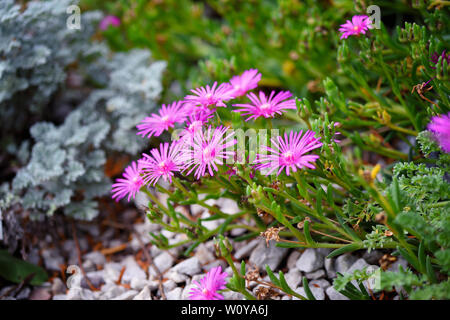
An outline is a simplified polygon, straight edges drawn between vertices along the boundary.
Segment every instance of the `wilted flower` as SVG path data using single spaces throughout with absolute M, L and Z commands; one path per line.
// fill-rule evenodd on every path
M 188 95 L 184 98 L 187 105 L 186 107 L 200 106 L 205 107 L 213 106 L 222 107 L 227 107 L 223 102 L 229 100 L 233 98 L 232 87 L 229 83 L 223 83 L 217 87 L 217 82 L 214 82 L 213 87 L 208 86 L 190 90 L 196 95 Z
M 283 169 L 286 169 L 286 174 L 290 176 L 290 170 L 296 172 L 297 168 L 301 169 L 305 167 L 313 169 L 315 168 L 313 163 L 320 157 L 317 155 L 304 155 L 308 152 L 322 146 L 322 142 L 318 142 L 320 138 L 314 138 L 315 132 L 308 130 L 302 137 L 303 131 L 297 132 L 290 131 L 289 137 L 286 132 L 284 135 L 284 139 L 280 136 L 271 139 L 274 149 L 267 146 L 261 146 L 270 153 L 268 154 L 258 154 L 255 163 L 258 164 L 254 167 L 257 169 L 270 169 L 266 176 L 278 169 L 277 176 L 281 173 Z
M 339 30 L 342 34 L 340 39 L 345 39 L 352 35 L 356 35 L 365 34 L 367 30 L 372 28 L 372 25 L 369 17 L 365 15 L 356 15 L 352 17 L 352 21 L 348 20 L 345 24 L 342 24 Z
M 123 198 L 128 194 L 127 200 L 130 201 L 131 197 L 134 199 L 136 194 L 140 189 L 144 183 L 144 182 L 140 174 L 140 167 L 135 163 L 137 162 L 132 162 L 132 164 L 126 168 L 123 174 L 124 179 L 120 178 L 116 180 L 116 183 L 112 185 L 112 190 L 113 196 L 111 197 L 117 201 Z
M 436 52 L 435 51 L 431 57 L 431 58 L 430 62 L 434 65 L 430 68 L 435 69 L 437 68 L 435 67 L 438 63 L 439 62 L 439 58 L 442 57 L 441 63 L 443 64 L 445 60 L 449 66 L 450 64 L 450 54 L 446 54 L 446 50 L 443 50 L 441 54 L 439 54 Z
M 201 130 L 196 132 L 195 134 L 185 141 L 183 152 L 184 170 L 191 169 L 187 172 L 188 176 L 191 172 L 195 170 L 195 176 L 198 180 L 202 176 L 204 176 L 207 170 L 212 177 L 214 175 L 214 171 L 218 171 L 217 165 L 222 165 L 225 159 L 235 154 L 234 151 L 225 150 L 238 142 L 234 139 L 232 139 L 234 132 L 232 132 L 227 135 L 225 134 L 229 127 L 219 127 L 213 130 L 210 125 L 207 130 Z
M 447 115 L 443 115 L 432 117 L 431 121 L 428 125 L 428 130 L 432 131 L 438 142 L 442 148 L 446 153 L 450 153 L 450 111 Z
M 105 16 L 101 21 L 99 25 L 99 28 L 104 31 L 105 30 L 107 30 L 110 25 L 116 27 L 120 26 L 121 22 L 119 18 L 115 16 L 111 15 L 107 15 L 109 16 Z
M 282 114 L 283 111 L 287 109 L 296 109 L 296 104 L 295 99 L 284 100 L 291 97 L 293 95 L 288 91 L 282 91 L 275 95 L 275 91 L 272 91 L 269 97 L 267 98 L 263 91 L 259 91 L 259 98 L 253 93 L 246 94 L 253 104 L 236 104 L 232 105 L 241 108 L 237 110 L 232 110 L 235 112 L 242 112 L 242 116 L 251 115 L 245 120 L 255 119 L 259 117 L 270 118 L 274 117 L 277 114 Z
M 196 281 L 193 282 L 196 286 L 189 291 L 189 298 L 192 300 L 222 300 L 225 298 L 216 291 L 226 289 L 226 281 L 227 273 L 223 272 L 222 271 L 221 265 L 210 270 L 200 281 L 200 283 Z
M 232 92 L 235 97 L 239 97 L 244 95 L 248 91 L 254 89 L 258 86 L 258 83 L 261 79 L 261 75 L 257 69 L 252 69 L 245 71 L 239 76 L 235 76 L 231 78 L 230 82 L 232 86 Z
M 167 107 L 163 104 L 161 109 L 159 110 L 159 114 L 153 114 L 149 117 L 147 117 L 143 120 L 137 126 L 138 131 L 138 135 L 147 136 L 150 138 L 154 135 L 157 136 L 161 135 L 163 131 L 173 128 L 175 123 L 183 123 L 186 119 L 186 114 L 183 108 L 183 103 L 179 101 L 173 103 Z
M 143 179 L 145 184 L 155 185 L 161 177 L 167 182 L 171 183 L 175 172 L 180 171 L 181 168 L 180 153 L 181 144 L 176 141 L 169 145 L 169 143 L 161 143 L 159 150 L 155 148 L 150 151 L 151 155 L 143 154 L 143 158 L 138 161 L 143 175 Z

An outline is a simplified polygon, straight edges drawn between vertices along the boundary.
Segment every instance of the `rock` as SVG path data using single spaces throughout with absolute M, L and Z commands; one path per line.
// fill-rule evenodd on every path
M 191 276 L 200 272 L 201 272 L 201 266 L 199 261 L 197 257 L 193 257 L 185 260 L 173 267 L 172 270 L 182 274 L 191 275 Z
M 50 300 L 51 298 L 51 294 L 49 289 L 47 288 L 37 287 L 35 288 L 34 288 L 29 297 L 30 300 Z
M 104 270 L 97 270 L 99 271 L 95 271 L 87 272 L 86 275 L 89 279 L 94 287 L 98 288 L 103 284 L 105 283 L 104 278 Z M 89 288 L 89 286 L 84 276 L 81 279 L 80 286 L 87 289 Z
M 192 284 L 187 285 L 183 290 L 181 297 L 181 300 L 189 300 L 189 292 L 192 288 L 196 288 L 197 286 L 195 284 L 191 283 Z
M 166 296 L 167 300 L 180 300 L 181 298 L 182 293 L 183 289 L 179 287 L 177 287 L 167 293 L 166 292 Z
M 94 251 L 84 255 L 84 259 L 86 262 L 86 260 L 90 261 L 95 265 L 103 265 L 106 263 L 106 259 L 104 255 L 98 251 Z
M 238 260 L 240 260 L 249 256 L 254 248 L 260 243 L 260 240 L 259 239 L 255 239 L 249 242 L 244 246 L 235 252 L 234 257 Z
M 264 240 L 260 241 L 260 242 L 250 255 L 249 262 L 258 268 L 263 273 L 267 264 L 271 270 L 275 270 L 279 265 L 288 252 L 288 249 L 276 247 L 274 241 L 269 241 L 269 247 L 266 246 L 266 242 Z
M 57 294 L 59 295 L 54 295 L 52 299 L 53 300 L 67 300 L 67 295 L 65 294 Z
M 106 283 L 102 288 L 102 299 L 109 300 L 118 297 L 123 294 L 126 290 L 124 287 L 115 285 L 116 284 L 110 283 Z
M 164 251 L 158 248 L 157 246 L 153 245 L 152 245 L 150 249 L 150 255 L 154 258 L 155 258 L 160 254 L 164 252 Z
M 335 288 L 331 286 L 326 289 L 326 293 L 330 300 L 350 300 L 349 298 L 343 295 L 334 289 Z
M 203 270 L 206 272 L 207 272 L 213 268 L 220 266 L 221 266 L 222 270 L 222 271 L 226 269 L 227 265 L 227 263 L 225 261 L 221 260 L 216 260 L 212 262 L 203 266 Z
M 160 254 L 153 260 L 154 265 L 158 268 L 158 270 L 162 273 L 166 272 L 170 267 L 172 267 L 175 261 L 175 260 L 168 252 L 164 252 Z
M 289 270 L 289 272 L 285 274 L 285 279 L 290 288 L 292 288 L 293 289 L 298 287 L 302 280 L 302 274 L 298 269 L 294 268 L 294 269 Z
M 355 263 L 351 265 L 351 267 L 345 272 L 349 273 L 353 273 L 353 271 L 357 270 L 361 270 L 370 265 L 363 259 L 361 258 L 354 262 Z
M 178 284 L 178 283 L 182 283 L 188 281 L 189 279 L 189 277 L 185 275 L 172 270 L 169 270 L 165 275 L 166 278 L 173 281 Z
M 197 215 L 201 214 L 202 213 L 206 210 L 205 208 L 197 204 L 192 204 L 190 207 L 192 215 L 196 216 Z
M 331 285 L 327 280 L 323 279 L 319 279 L 317 280 L 313 280 L 309 282 L 309 286 L 312 287 L 318 287 L 324 289 L 324 290 L 331 286 Z
M 64 294 L 66 291 L 66 286 L 60 278 L 55 277 L 53 280 L 51 288 L 51 291 L 53 295 Z
M 151 290 L 150 290 L 149 286 L 145 286 L 139 293 L 139 294 L 134 297 L 133 300 L 152 300 L 151 294 Z
M 306 273 L 305 275 L 308 280 L 314 280 L 325 277 L 326 273 L 323 269 L 319 269 L 319 270 L 310 273 Z
M 292 297 L 288 296 L 289 295 L 284 295 L 281 300 L 292 300 Z
M 200 244 L 197 248 L 195 254 L 201 264 L 206 264 L 215 260 L 215 256 L 214 255 L 204 244 Z
M 397 257 L 398 259 L 387 268 L 387 271 L 390 271 L 397 272 L 399 269 L 400 264 L 403 268 L 404 269 L 406 269 L 408 265 L 408 263 L 405 259 L 401 257 Z
M 31 289 L 27 287 L 25 287 L 15 295 L 15 298 L 18 300 L 28 300 L 29 297 L 31 293 Z
M 59 252 L 59 251 L 53 248 L 51 249 L 44 249 L 42 252 L 42 257 L 44 261 L 45 268 L 49 270 L 58 271 L 60 271 L 60 266 L 65 264 L 64 258 L 63 257 Z
M 375 265 L 379 263 L 378 261 L 380 260 L 384 253 L 382 251 L 378 250 L 373 250 L 369 253 L 367 250 L 362 257 L 366 262 L 370 264 Z
M 240 210 L 236 202 L 236 201 L 233 200 L 228 198 L 220 198 L 217 200 L 217 204 L 220 208 L 222 212 L 229 214 L 235 214 L 239 212 Z
M 311 292 L 317 301 L 318 300 L 325 300 L 325 293 L 324 289 L 317 287 L 313 286 L 309 286 Z M 295 292 L 307 298 L 306 292 L 305 291 L 303 287 L 300 287 L 296 289 Z M 295 297 L 293 297 L 292 300 L 300 300 L 299 298 Z
M 148 287 L 150 290 L 151 291 L 157 289 L 159 285 L 159 282 L 145 279 L 137 278 L 133 278 L 130 282 L 130 287 L 135 290 L 139 291 L 143 289 L 144 287 Z
M 324 264 L 327 275 L 327 276 L 329 279 L 333 279 L 337 277 L 334 265 L 335 264 L 335 260 L 333 259 L 329 259 L 325 258 L 324 260 Z
M 138 293 L 138 291 L 133 290 L 129 290 L 120 295 L 115 298 L 111 299 L 114 300 L 132 300 Z
M 238 292 L 230 291 L 226 291 L 221 294 L 224 296 L 224 300 L 244 300 L 244 295 Z
M 316 270 L 323 267 L 324 261 L 323 257 L 317 250 L 310 248 L 309 248 L 305 250 L 297 261 L 296 264 L 297 269 L 306 273 L 315 271 Z
M 349 253 L 346 253 L 336 258 L 334 265 L 335 271 L 343 274 L 344 273 L 354 264 L 357 259 L 356 257 Z
M 172 280 L 168 280 L 164 282 L 163 282 L 162 286 L 164 290 L 165 293 L 172 290 L 177 287 L 176 283 Z
M 129 256 L 122 261 L 123 266 L 125 266 L 125 271 L 122 277 L 122 281 L 125 282 L 130 282 L 132 278 L 137 278 L 144 279 L 148 278 L 146 274 L 137 263 L 134 257 L 133 256 Z
M 301 256 L 301 252 L 297 250 L 293 251 L 292 252 L 289 256 L 287 260 L 287 267 L 289 270 L 295 268 L 296 268 L 296 263 L 300 256 Z

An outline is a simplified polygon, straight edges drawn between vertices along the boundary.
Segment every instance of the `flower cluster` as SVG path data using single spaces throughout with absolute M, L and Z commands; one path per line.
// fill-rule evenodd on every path
M 225 298 L 220 294 L 216 291 L 225 289 L 227 273 L 223 272 L 221 266 L 219 266 L 212 269 L 199 282 L 195 281 L 193 283 L 196 287 L 192 288 L 189 292 L 189 298 L 192 300 L 222 300 Z
M 262 76 L 256 69 L 250 69 L 238 76 L 232 77 L 229 83 L 219 84 L 215 81 L 213 85 L 191 90 L 192 94 L 185 96 L 183 100 L 175 102 L 167 106 L 163 105 L 159 111 L 142 120 L 137 126 L 138 135 L 149 138 L 160 135 L 166 131 L 172 131 L 177 124 L 184 124 L 178 140 L 162 143 L 140 159 L 125 170 L 124 176 L 112 185 L 113 199 L 119 200 L 127 196 L 129 202 L 142 187 L 148 185 L 154 186 L 161 179 L 172 184 L 172 178 L 177 174 L 192 175 L 198 180 L 205 176 L 213 176 L 223 168 L 224 175 L 236 175 L 237 171 L 226 165 L 236 160 L 237 154 L 233 149 L 237 141 L 233 130 L 223 125 L 214 128 L 211 122 L 218 107 L 227 108 L 225 102 L 247 94 L 250 103 L 232 105 L 237 108 L 233 111 L 247 117 L 245 121 L 254 120 L 258 118 L 273 118 L 284 113 L 289 109 L 296 109 L 296 102 L 289 91 L 271 92 L 268 96 L 261 90 L 257 96 L 254 92 L 246 93 L 256 88 Z M 256 154 L 256 159 L 253 163 L 253 168 L 279 175 L 284 171 L 289 175 L 299 169 L 306 168 L 315 169 L 314 163 L 320 156 L 307 153 L 322 146 L 315 132 L 309 130 L 303 134 L 303 131 L 286 134 L 282 137 L 272 138 L 272 147 L 261 145 L 261 154 Z

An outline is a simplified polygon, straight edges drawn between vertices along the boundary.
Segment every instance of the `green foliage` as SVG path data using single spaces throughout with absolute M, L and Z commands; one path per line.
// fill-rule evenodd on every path
M 16 283 L 20 283 L 30 277 L 29 283 L 33 285 L 39 285 L 46 281 L 48 277 L 46 273 L 42 268 L 11 256 L 6 250 L 0 250 L 0 277 L 5 279 Z

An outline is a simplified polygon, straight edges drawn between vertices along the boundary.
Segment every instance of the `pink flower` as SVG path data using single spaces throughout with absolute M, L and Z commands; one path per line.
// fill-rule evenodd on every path
M 140 174 L 140 167 L 135 163 L 137 162 L 132 162 L 132 164 L 126 168 L 123 174 L 124 179 L 120 178 L 116 180 L 116 183 L 112 185 L 112 190 L 113 196 L 111 197 L 117 201 L 123 198 L 128 194 L 127 200 L 130 201 L 131 197 L 134 199 L 136 194 L 140 189 L 143 186 L 144 182 Z
M 99 25 L 99 28 L 104 31 L 105 30 L 107 30 L 110 25 L 116 27 L 120 26 L 121 22 L 119 18 L 115 16 L 111 15 L 107 15 L 109 16 L 105 16 L 101 21 Z
M 154 186 L 161 177 L 167 182 L 172 183 L 172 178 L 175 172 L 179 172 L 181 168 L 180 153 L 181 144 L 175 141 L 169 147 L 169 143 L 161 143 L 159 150 L 155 148 L 150 151 L 151 155 L 143 154 L 143 158 L 138 161 L 143 175 L 144 184 L 148 183 Z
M 213 112 L 207 108 L 208 112 L 202 112 L 191 114 L 189 117 L 186 128 L 181 132 L 181 137 L 185 137 L 186 138 L 190 136 L 192 136 L 198 131 L 200 131 L 209 120 L 209 119 L 213 117 Z
M 224 297 L 216 291 L 225 289 L 227 273 L 223 272 L 221 266 L 219 266 L 212 269 L 201 279 L 199 284 L 197 281 L 192 282 L 197 286 L 189 290 L 189 298 L 192 300 L 224 300 Z
M 347 20 L 346 24 L 342 24 L 339 30 L 342 34 L 340 39 L 345 39 L 352 35 L 356 35 L 365 34 L 367 30 L 372 28 L 372 25 L 369 17 L 365 15 L 356 15 L 352 17 L 352 21 Z
M 432 131 L 435 137 L 442 148 L 446 153 L 450 153 L 450 112 L 446 115 L 436 116 L 431 118 L 431 122 L 428 125 L 428 130 Z
M 295 99 L 284 100 L 291 97 L 293 95 L 288 91 L 282 91 L 278 93 L 274 96 L 275 92 L 276 91 L 272 91 L 269 97 L 267 98 L 263 91 L 259 91 L 259 99 L 253 92 L 246 95 L 251 100 L 252 104 L 236 104 L 232 105 L 241 108 L 237 110 L 233 110 L 233 112 L 242 112 L 242 115 L 251 115 L 245 120 L 255 119 L 259 117 L 269 118 L 273 118 L 277 114 L 281 114 L 286 109 L 296 109 L 296 104 Z
M 152 114 L 151 117 L 147 117 L 141 121 L 141 124 L 137 125 L 138 135 L 147 136 L 150 138 L 154 135 L 157 136 L 161 135 L 164 131 L 174 127 L 174 123 L 183 123 L 186 119 L 186 115 L 181 101 L 173 103 L 167 107 L 163 104 L 161 109 L 159 111 L 159 115 L 155 114 Z
M 284 139 L 280 136 L 271 139 L 274 149 L 267 146 L 262 146 L 262 148 L 270 152 L 268 154 L 257 154 L 257 158 L 254 163 L 257 163 L 256 169 L 271 169 L 265 174 L 268 175 L 278 169 L 277 176 L 285 169 L 288 176 L 290 175 L 290 170 L 296 172 L 297 168 L 301 169 L 305 167 L 313 169 L 316 167 L 312 164 L 320 157 L 317 155 L 304 155 L 308 152 L 322 146 L 322 142 L 318 142 L 320 138 L 314 138 L 315 132 L 307 130 L 303 136 L 302 135 L 303 131 L 297 132 L 290 131 L 289 137 L 286 132 L 284 135 Z
M 435 67 L 438 63 L 440 58 L 442 57 L 441 64 L 443 66 L 445 60 L 449 66 L 450 64 L 450 54 L 446 54 L 446 50 L 443 50 L 441 54 L 439 54 L 436 52 L 434 52 L 432 56 L 430 61 L 434 66 L 430 68 L 435 69 L 437 68 Z
M 244 95 L 248 91 L 254 89 L 258 86 L 258 83 L 261 79 L 261 75 L 257 69 L 252 69 L 245 71 L 239 76 L 235 76 L 231 78 L 230 82 L 232 86 L 233 92 L 234 97 L 239 97 Z
M 184 99 L 188 106 L 195 106 L 210 107 L 208 106 L 227 107 L 223 102 L 234 98 L 232 94 L 232 86 L 228 83 L 223 83 L 217 87 L 217 82 L 215 82 L 211 88 L 208 84 L 206 88 L 202 87 L 195 89 L 190 90 L 196 95 L 187 95 Z
M 210 125 L 207 130 L 202 130 L 198 131 L 188 139 L 184 140 L 183 161 L 185 164 L 183 172 L 184 171 L 191 167 L 187 174 L 188 175 L 195 170 L 194 176 L 198 179 L 205 174 L 207 168 L 210 175 L 214 176 L 214 170 L 218 171 L 217 165 L 222 165 L 224 159 L 234 155 L 234 151 L 225 150 L 238 142 L 234 139 L 232 139 L 234 131 L 227 135 L 225 134 L 229 127 L 219 127 L 213 130 Z

